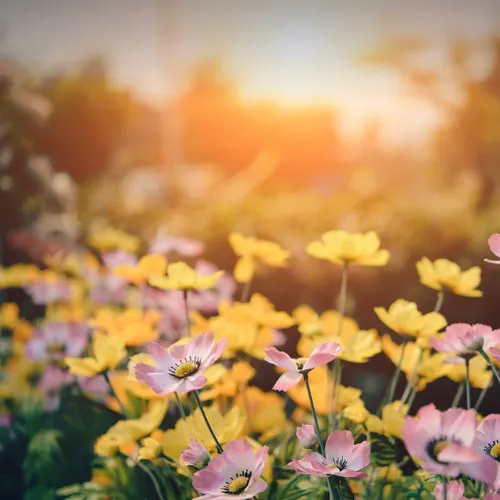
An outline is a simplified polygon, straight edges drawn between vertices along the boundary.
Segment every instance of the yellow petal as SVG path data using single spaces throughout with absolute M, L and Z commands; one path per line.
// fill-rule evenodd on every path
M 255 272 L 255 265 L 253 257 L 241 257 L 238 261 L 235 267 L 234 272 L 234 276 L 236 280 L 240 283 L 248 283 L 252 279 Z
M 149 277 L 157 275 L 160 276 L 165 274 L 167 266 L 167 259 L 162 255 L 155 254 L 151 254 L 143 257 L 139 260 L 137 267 L 140 272 L 144 275 Z

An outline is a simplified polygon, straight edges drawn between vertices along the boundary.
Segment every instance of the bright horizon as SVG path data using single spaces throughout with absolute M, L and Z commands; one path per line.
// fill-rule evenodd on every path
M 417 3 L 382 0 L 375 6 L 368 0 L 359 0 L 348 5 L 332 1 L 299 2 L 291 0 L 272 2 L 257 1 L 250 4 L 223 0 L 202 1 L 194 0 L 149 0 L 139 4 L 131 0 L 109 0 L 83 3 L 73 0 L 41 0 L 34 5 L 28 0 L 7 0 L 2 7 L 2 20 L 6 30 L 1 48 L 3 53 L 12 55 L 36 70 L 72 65 L 91 55 L 102 55 L 109 65 L 111 77 L 121 84 L 132 88 L 148 101 L 160 104 L 182 89 L 190 69 L 198 62 L 214 57 L 219 58 L 229 77 L 234 79 L 244 101 L 271 101 L 288 107 L 322 103 L 336 109 L 340 114 L 341 129 L 349 138 L 358 135 L 366 121 L 379 118 L 385 122 L 381 139 L 390 144 L 422 143 L 440 121 L 440 113 L 426 102 L 404 94 L 395 75 L 382 68 L 361 67 L 356 60 L 361 53 L 392 36 L 424 36 L 432 47 L 425 57 L 431 64 L 440 65 L 447 42 L 457 35 L 481 43 L 500 26 L 500 4 L 494 0 L 433 2 L 428 0 Z M 486 57 L 477 61 L 477 74 L 484 74 Z

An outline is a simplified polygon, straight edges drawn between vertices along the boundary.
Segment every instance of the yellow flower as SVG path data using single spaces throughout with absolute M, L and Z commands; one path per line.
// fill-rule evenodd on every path
M 234 272 L 235 280 L 241 283 L 246 283 L 252 280 L 257 268 L 257 264 L 260 263 L 275 267 L 284 267 L 291 253 L 276 243 L 251 237 L 246 237 L 238 233 L 231 233 L 229 236 L 229 241 L 233 250 L 240 258 L 237 263 Z
M 339 312 L 334 310 L 328 310 L 321 314 L 316 313 L 312 308 L 306 305 L 301 305 L 294 310 L 292 314 L 299 326 L 298 329 L 301 335 L 309 337 L 322 336 L 332 336 L 337 334 L 339 328 L 340 316 Z M 356 333 L 359 329 L 358 324 L 352 318 L 344 317 L 342 321 L 342 328 L 341 332 L 349 335 Z
M 150 434 L 159 427 L 163 420 L 167 409 L 168 403 L 165 401 L 158 401 L 151 405 L 150 409 L 137 419 L 121 420 L 111 427 L 106 433 L 98 439 L 95 445 L 95 451 L 97 455 L 104 456 L 111 456 L 115 454 L 119 448 L 128 444 L 131 442 L 136 441 Z
M 76 254 L 74 253 L 66 255 L 62 253 L 60 254 L 50 255 L 44 258 L 44 263 L 50 268 L 56 271 L 78 277 L 83 275 L 85 270 L 93 270 L 95 271 L 99 269 L 99 262 L 97 258 L 89 252 L 82 255 Z
M 364 403 L 360 400 L 353 404 L 345 407 L 342 413 L 345 417 L 351 420 L 356 423 L 360 424 L 366 421 L 369 415 L 369 413 L 365 407 Z
M 114 369 L 127 354 L 123 341 L 119 338 L 115 336 L 109 336 L 96 332 L 93 336 L 92 351 L 93 349 L 93 357 L 77 358 L 79 357 L 66 357 L 65 362 L 69 368 L 70 372 L 78 376 L 92 377 L 109 369 Z
M 364 363 L 377 354 L 381 352 L 382 348 L 377 331 L 373 329 L 368 330 L 359 330 L 352 335 L 345 334 L 340 336 L 337 341 L 341 347 L 339 358 L 344 360 L 344 361 L 356 363 Z
M 283 431 L 287 424 L 287 418 L 284 410 L 285 402 L 279 395 L 273 392 L 265 392 L 256 387 L 248 387 L 245 391 L 239 394 L 236 399 L 236 404 L 247 417 L 246 434 L 255 433 L 262 434 L 261 439 L 265 440 L 274 436 Z
M 131 253 L 135 253 L 139 250 L 141 243 L 140 239 L 137 236 L 129 234 L 116 228 L 108 227 L 91 233 L 88 239 L 89 245 L 100 252 L 108 252 L 119 249 Z
M 472 386 L 481 389 L 483 389 L 488 386 L 493 375 L 491 371 L 488 370 L 488 365 L 484 358 L 480 356 L 476 356 L 469 361 L 469 370 L 470 382 Z M 446 374 L 450 379 L 458 383 L 464 382 L 466 379 L 466 368 L 465 363 L 459 364 L 454 364 L 448 363 Z
M 167 266 L 167 276 L 156 276 L 149 279 L 149 283 L 154 287 L 162 289 L 193 290 L 197 290 L 213 288 L 222 274 L 225 274 L 222 270 L 207 276 L 199 274 L 197 271 L 184 262 L 175 262 Z
M 469 297 L 482 297 L 482 292 L 477 289 L 481 281 L 481 269 L 476 266 L 471 268 L 463 272 L 457 264 L 446 259 L 438 259 L 433 262 L 424 256 L 416 265 L 420 280 L 422 284 L 430 288 L 440 291 L 444 289 L 449 290 L 458 295 Z
M 402 438 L 402 429 L 408 409 L 408 405 L 402 405 L 400 401 L 395 401 L 383 407 L 382 414 L 382 419 L 374 415 L 369 415 L 366 420 L 366 427 L 371 432 Z
M 221 302 L 219 308 L 220 314 L 232 314 L 237 317 L 239 316 L 257 325 L 275 328 L 287 328 L 293 325 L 295 322 L 293 318 L 285 312 L 281 311 L 277 311 L 271 301 L 259 293 L 254 293 L 248 302 L 235 302 L 232 306 L 225 302 Z
M 138 460 L 152 460 L 160 455 L 162 451 L 161 440 L 159 441 L 151 437 L 143 438 L 142 445 L 139 449 L 138 456 Z
M 78 302 L 70 303 L 61 303 L 55 302 L 47 305 L 45 317 L 48 320 L 66 322 L 75 322 L 80 323 L 85 321 L 86 317 L 86 313 L 84 305 Z
M 331 391 L 328 391 L 328 376 L 326 367 L 320 366 L 309 373 L 309 379 L 316 409 L 318 414 L 323 415 L 327 415 L 331 405 L 331 403 L 327 397 Z M 339 397 L 338 408 L 332 408 L 336 411 L 355 404 L 361 400 L 361 390 L 351 387 L 346 387 L 341 385 L 339 391 Z M 310 404 L 305 385 L 303 381 L 289 389 L 288 393 L 291 399 L 297 404 L 310 410 Z
M 213 439 L 208 430 L 198 407 L 195 411 L 184 419 L 179 419 L 175 427 L 176 428 L 165 431 L 162 443 L 164 453 L 177 461 L 180 455 L 184 449 L 188 447 L 189 440 L 197 440 L 202 444 L 210 451 L 215 451 L 215 444 Z M 222 445 L 237 438 L 242 437 L 243 430 L 245 423 L 245 418 L 238 407 L 233 407 L 228 413 L 223 416 L 215 406 L 205 407 L 205 412 L 215 434 Z
M 416 369 L 418 364 L 421 360 L 423 355 L 422 350 L 416 343 L 408 342 L 404 350 L 404 355 L 402 356 L 403 345 L 394 343 L 389 335 L 384 335 L 382 338 L 382 347 L 384 352 L 394 364 L 396 366 L 401 365 L 401 370 L 407 377 L 411 377 Z
M 164 256 L 156 254 L 151 254 L 140 258 L 136 265 L 124 264 L 116 266 L 113 270 L 114 274 L 136 285 L 142 284 L 147 282 L 149 278 L 156 276 L 162 276 L 165 274 L 167 267 L 167 260 Z
M 40 272 L 36 266 L 27 264 L 17 264 L 9 267 L 0 267 L 0 289 L 17 288 L 24 286 L 35 278 Z
M 402 476 L 402 472 L 396 464 L 392 464 L 387 467 L 381 467 L 377 469 L 377 476 L 387 482 L 394 482 L 399 480 Z
M 315 241 L 309 244 L 306 250 L 308 254 L 319 259 L 327 260 L 336 264 L 354 264 L 368 266 L 384 266 L 388 261 L 390 255 L 388 251 L 380 249 L 380 241 L 378 236 L 375 232 L 371 231 L 364 234 L 360 233 L 349 233 L 343 230 L 334 230 L 324 233 L 321 237 L 321 241 Z
M 155 340 L 159 337 L 159 332 L 156 327 L 161 317 L 159 312 L 153 310 L 144 312 L 137 309 L 128 309 L 122 312 L 111 308 L 106 308 L 100 310 L 95 317 L 89 320 L 89 326 L 95 330 L 106 333 L 111 336 L 115 336 L 123 340 L 126 346 L 140 346 Z
M 19 320 L 19 310 L 18 306 L 14 303 L 5 303 L 0 306 L 0 328 L 6 328 L 12 330 L 14 329 L 16 325 Z
M 206 388 L 201 394 L 200 399 L 204 401 L 212 400 L 218 397 L 226 398 L 235 396 L 239 390 L 247 384 L 250 379 L 254 376 L 255 372 L 254 368 L 246 362 L 236 362 L 229 371 L 220 363 L 212 365 L 204 374 L 207 379 Z
M 447 321 L 440 313 L 434 312 L 423 314 L 418 310 L 416 303 L 402 299 L 398 299 L 390 306 L 388 310 L 382 307 L 375 307 L 374 310 L 381 321 L 389 328 L 395 332 L 406 338 L 411 337 L 415 338 L 422 336 L 427 338 L 434 335 L 447 325 Z

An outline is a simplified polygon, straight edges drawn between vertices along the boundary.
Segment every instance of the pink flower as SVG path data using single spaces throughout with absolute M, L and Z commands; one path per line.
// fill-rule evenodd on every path
M 227 498 L 240 500 L 249 499 L 266 490 L 267 486 L 266 482 L 260 478 L 264 469 L 268 452 L 267 446 L 254 453 L 249 443 L 244 439 L 228 442 L 222 454 L 214 456 L 206 468 L 196 473 L 193 478 L 193 486 L 198 492 L 204 494 L 198 499 L 209 500 L 223 500 Z
M 484 500 L 500 500 L 500 493 L 489 492 L 484 498 Z
M 446 484 L 446 500 L 467 500 L 464 494 L 465 486 L 457 481 L 453 481 Z M 436 486 L 434 490 L 434 496 L 436 500 L 445 500 L 443 484 L 440 481 Z
M 496 347 L 490 349 L 489 353 L 499 364 L 500 362 L 500 348 L 496 348 Z
M 433 348 L 440 352 L 445 352 L 459 356 L 475 355 L 481 349 L 487 352 L 500 343 L 500 329 L 494 331 L 490 326 L 479 324 L 471 325 L 463 323 L 457 323 L 448 326 L 442 338 L 431 338 L 430 342 Z
M 190 343 L 182 345 L 174 345 L 167 351 L 157 343 L 148 344 L 148 351 L 157 366 L 153 366 L 139 362 L 136 367 L 136 376 L 138 380 L 148 385 L 158 394 L 168 394 L 174 392 L 185 393 L 199 389 L 206 383 L 206 379 L 203 375 L 206 369 L 210 366 L 222 355 L 228 341 L 224 339 L 217 343 L 214 342 L 214 334 L 206 333 L 197 337 Z
M 138 259 L 134 254 L 121 250 L 117 250 L 101 254 L 101 258 L 105 266 L 111 269 L 120 265 L 136 265 Z
M 196 256 L 203 252 L 204 248 L 204 244 L 197 240 L 180 237 L 170 236 L 163 233 L 165 232 L 160 230 L 151 243 L 149 249 L 149 253 L 158 254 L 167 254 L 173 252 L 175 252 L 182 256 L 189 257 Z
M 474 449 L 480 453 L 483 453 L 492 460 L 496 462 L 497 472 L 495 479 L 490 485 L 495 489 L 500 489 L 500 414 L 490 414 L 478 426 L 473 446 Z
M 273 347 L 265 349 L 265 360 L 272 364 L 285 369 L 287 372 L 280 376 L 272 389 L 284 392 L 300 382 L 303 374 L 308 372 L 314 368 L 320 366 L 325 365 L 334 360 L 340 351 L 340 346 L 334 342 L 329 342 L 318 345 L 308 358 L 301 358 L 295 359 L 290 357 L 287 353 L 280 351 Z
M 198 469 L 203 469 L 207 465 L 210 460 L 210 454 L 202 444 L 195 440 L 189 440 L 189 448 L 185 449 L 180 456 L 180 459 L 185 463 Z
M 87 344 L 88 338 L 85 326 L 78 323 L 51 322 L 46 324 L 40 329 L 35 331 L 32 337 L 25 347 L 25 354 L 28 359 L 35 362 L 52 360 L 57 361 L 63 360 L 67 356 L 79 356 Z
M 489 458 L 476 451 L 472 447 L 476 433 L 476 411 L 452 408 L 444 412 L 438 411 L 432 403 L 419 409 L 416 417 L 407 417 L 402 430 L 403 440 L 408 452 L 422 463 L 422 467 L 429 473 L 455 477 L 462 473 L 472 478 L 487 482 L 491 481 L 496 475 L 496 464 Z
M 56 367 L 48 365 L 42 374 L 38 383 L 38 387 L 42 392 L 47 393 L 59 392 L 63 387 L 71 383 L 74 379 L 73 375 L 66 370 Z
M 500 265 L 500 234 L 496 232 L 496 234 L 491 235 L 489 239 L 488 240 L 488 244 L 491 251 L 494 254 L 499 258 L 498 260 L 484 259 L 484 261 L 490 263 Z
M 296 434 L 301 444 L 305 448 L 313 448 L 318 442 L 317 436 L 313 426 L 312 425 L 304 424 L 296 429 Z
M 34 280 L 25 287 L 26 292 L 30 295 L 33 301 L 37 305 L 45 305 L 57 302 L 65 302 L 69 300 L 71 296 L 71 291 L 69 285 L 65 282 L 61 280 L 53 281 L 48 281 L 41 279 Z
M 324 477 L 335 475 L 350 478 L 357 478 L 366 477 L 368 474 L 358 471 L 368 465 L 370 460 L 370 445 L 367 440 L 355 445 L 351 431 L 333 431 L 328 438 L 325 447 L 326 458 L 320 454 L 312 451 L 303 458 L 299 460 L 294 460 L 287 465 L 294 468 L 297 474 L 305 474 Z

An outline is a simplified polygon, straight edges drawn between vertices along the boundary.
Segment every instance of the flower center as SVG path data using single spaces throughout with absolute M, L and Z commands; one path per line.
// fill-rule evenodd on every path
M 466 346 L 468 350 L 473 351 L 477 351 L 481 349 L 483 347 L 484 343 L 484 339 L 481 335 L 468 342 Z
M 170 375 L 174 376 L 174 377 L 179 379 L 183 379 L 197 372 L 201 364 L 201 360 L 198 358 L 189 358 L 180 362 L 169 370 Z
M 296 365 L 299 371 L 303 369 L 307 361 L 307 358 L 299 358 L 295 360 Z
M 500 462 L 500 440 L 496 440 L 491 443 L 488 444 L 484 449 L 485 452 L 494 459 L 499 462 Z
M 455 443 L 459 442 L 455 440 L 451 440 L 446 436 L 441 436 L 441 437 L 434 439 L 428 443 L 427 447 L 427 451 L 431 459 L 440 464 L 444 464 L 447 462 L 440 461 L 437 456 L 448 446 Z
M 55 343 L 53 344 L 48 345 L 48 352 L 51 354 L 60 354 L 64 353 L 65 349 L 65 347 L 63 344 Z
M 222 488 L 222 492 L 227 494 L 236 495 L 242 493 L 247 487 L 252 476 L 252 472 L 248 470 L 243 471 L 238 473 L 229 480 Z
M 347 466 L 347 461 L 344 457 L 340 457 L 332 460 L 332 462 L 327 464 L 327 467 L 333 468 L 337 468 L 341 471 L 345 469 Z

